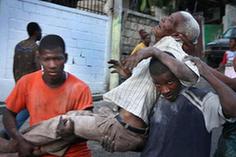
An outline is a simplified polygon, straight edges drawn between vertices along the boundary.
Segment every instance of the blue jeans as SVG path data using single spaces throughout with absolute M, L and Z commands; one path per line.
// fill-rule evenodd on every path
M 20 128 L 29 117 L 29 113 L 27 109 L 24 109 L 18 113 L 16 117 L 17 125 L 17 129 L 21 129 Z

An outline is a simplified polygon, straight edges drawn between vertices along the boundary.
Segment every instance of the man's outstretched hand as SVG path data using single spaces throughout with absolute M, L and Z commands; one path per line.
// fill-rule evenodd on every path
M 156 57 L 157 54 L 162 53 L 159 49 L 152 47 L 147 47 L 145 48 L 144 48 L 140 50 L 136 53 L 128 57 L 122 61 L 122 65 L 123 65 L 125 69 L 129 69 L 131 71 L 138 65 L 141 61 L 150 57 Z
M 132 55 L 123 60 L 122 59 L 122 64 L 124 67 L 124 68 L 129 70 L 132 71 L 134 67 L 135 68 L 136 67 L 140 60 L 140 57 L 138 55 L 134 54 L 135 55 Z
M 123 65 L 123 63 L 122 65 L 119 61 L 112 59 L 108 61 L 108 64 L 111 64 L 111 66 L 109 66 L 109 69 L 113 68 L 114 70 L 111 71 L 111 73 L 117 73 L 126 78 L 128 78 L 131 74 L 130 70 L 126 69 Z
M 140 50 L 136 53 L 132 55 L 127 57 L 120 62 L 116 60 L 111 59 L 113 60 L 108 61 L 109 64 L 113 64 L 108 68 L 112 68 L 116 69 L 110 72 L 112 73 L 118 73 L 126 78 L 128 78 L 131 74 L 132 70 L 137 66 L 139 62 L 150 57 L 154 56 L 154 50 L 156 54 L 162 52 L 159 49 L 151 47 L 147 47 Z

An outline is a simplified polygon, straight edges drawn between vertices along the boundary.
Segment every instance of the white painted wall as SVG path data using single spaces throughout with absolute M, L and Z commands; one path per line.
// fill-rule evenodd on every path
M 236 5 L 232 5 L 228 4 L 225 6 L 225 16 L 223 18 L 223 24 L 224 28 L 223 26 L 223 31 L 226 31 L 229 27 L 234 26 L 236 26 L 236 21 L 235 17 L 236 13 Z
M 66 50 L 69 55 L 68 61 L 66 65 L 66 70 L 74 74 L 87 83 L 88 83 L 93 93 L 101 93 L 105 92 L 107 88 L 108 72 L 106 63 L 110 49 L 110 42 L 109 44 L 111 21 L 110 17 L 95 14 L 49 3 L 36 0 L 0 0 L 0 68 L 0 101 L 4 101 L 4 100 L 14 86 L 13 74 L 12 72 L 14 49 L 15 45 L 20 41 L 27 38 L 26 26 L 28 22 L 34 21 L 39 23 L 42 29 L 43 35 L 50 34 L 57 34 L 63 37 L 66 43 Z

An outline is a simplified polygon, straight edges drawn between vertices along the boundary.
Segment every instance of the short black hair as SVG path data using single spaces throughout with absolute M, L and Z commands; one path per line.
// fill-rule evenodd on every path
M 31 36 L 37 31 L 41 31 L 41 29 L 38 23 L 34 22 L 30 22 L 29 24 L 28 22 L 27 29 L 28 35 Z
M 170 72 L 171 72 L 169 68 L 158 59 L 159 58 L 152 57 L 152 58 L 149 65 L 149 70 L 151 75 L 157 75 L 157 76 L 169 71 Z M 176 57 L 171 53 L 166 51 L 163 52 L 169 55 L 174 58 Z
M 160 75 L 167 72 L 168 71 L 170 71 L 168 67 L 165 65 L 158 59 L 154 57 L 152 57 L 152 58 L 149 65 L 149 70 L 151 75 L 159 76 Z
M 60 47 L 61 48 L 62 48 L 64 54 L 65 52 L 65 43 L 63 39 L 63 38 L 58 35 L 52 34 L 49 35 L 47 35 L 44 37 L 43 38 L 40 42 L 39 47 L 39 53 L 43 51 L 44 50 L 49 49 L 47 50 L 52 50 Z

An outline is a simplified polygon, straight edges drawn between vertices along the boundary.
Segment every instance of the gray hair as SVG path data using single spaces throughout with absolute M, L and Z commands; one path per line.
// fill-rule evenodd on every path
M 197 40 L 200 34 L 200 28 L 198 23 L 191 14 L 185 11 L 180 11 L 179 13 L 182 15 L 184 20 L 178 25 L 176 29 L 177 31 L 182 33 L 185 34 L 190 41 L 195 44 L 197 43 Z

